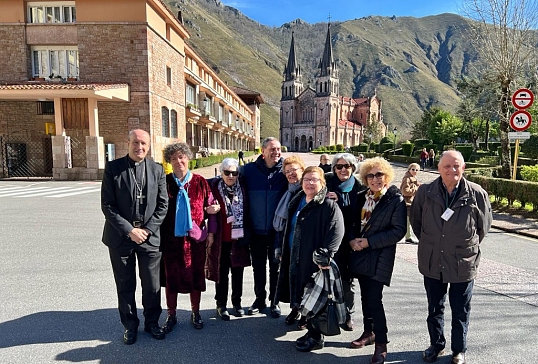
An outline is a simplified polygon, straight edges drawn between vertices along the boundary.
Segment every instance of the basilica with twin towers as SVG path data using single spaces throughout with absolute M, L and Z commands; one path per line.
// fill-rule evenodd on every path
M 357 98 L 339 95 L 339 73 L 336 63 L 333 58 L 330 27 L 329 23 L 323 53 L 313 82 L 314 88 L 310 84 L 305 88 L 302 79 L 301 68 L 297 61 L 293 32 L 287 64 L 284 69 L 280 107 L 280 140 L 282 145 L 287 147 L 289 151 L 309 151 L 318 147 L 340 144 L 349 147 L 360 144 L 363 140 L 367 126 L 373 121 L 381 121 L 380 125 L 384 128 L 382 112 L 382 103 L 375 92 L 373 96 Z

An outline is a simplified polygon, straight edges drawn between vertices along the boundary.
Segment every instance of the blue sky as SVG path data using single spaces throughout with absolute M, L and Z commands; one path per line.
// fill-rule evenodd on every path
M 376 0 L 372 1 L 356 0 L 221 0 L 223 4 L 236 8 L 248 17 L 265 25 L 278 27 L 283 24 L 299 18 L 310 23 L 327 22 L 330 13 L 331 21 L 344 21 L 371 15 L 388 16 L 407 16 L 420 17 L 439 14 L 448 12 L 457 13 L 459 0 L 412 0 L 408 1 L 402 0 Z

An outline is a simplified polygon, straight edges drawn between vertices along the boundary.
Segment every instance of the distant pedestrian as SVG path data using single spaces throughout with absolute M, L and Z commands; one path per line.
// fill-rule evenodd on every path
M 432 168 L 434 167 L 435 152 L 434 149 L 430 149 L 429 152 L 429 167 Z
M 244 157 L 244 153 L 241 149 L 240 151 L 239 149 L 238 156 L 239 163 L 242 163 L 243 166 L 245 163 Z
M 438 165 L 440 177 L 430 183 L 421 185 L 418 189 L 411 207 L 410 218 L 413 230 L 419 240 L 418 251 L 418 267 L 423 276 L 428 304 L 427 326 L 430 338 L 430 345 L 423 353 L 424 362 L 434 362 L 442 354 L 446 344 L 444 333 L 444 318 L 445 302 L 448 292 L 452 315 L 451 347 L 453 364 L 464 364 L 467 347 L 467 337 L 474 280 L 476 276 L 480 259 L 480 244 L 490 229 L 492 221 L 492 212 L 488 194 L 480 185 L 467 181 L 463 176 L 465 165 L 463 155 L 459 151 L 450 150 L 442 153 Z
M 427 161 L 428 161 L 429 157 L 429 153 L 428 153 L 426 148 L 423 148 L 423 149 L 420 155 L 420 161 L 421 169 L 424 170 L 425 170 Z

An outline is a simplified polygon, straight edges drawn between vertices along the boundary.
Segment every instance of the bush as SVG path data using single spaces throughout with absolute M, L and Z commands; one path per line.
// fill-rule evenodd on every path
M 281 146 L 281 152 L 287 152 L 288 151 L 287 146 Z
M 387 150 L 392 149 L 394 145 L 393 144 L 392 142 L 388 143 L 381 143 L 379 146 L 379 153 L 382 153 L 386 151 Z
M 522 166 L 520 171 L 521 177 L 524 181 L 538 182 L 538 166 Z
M 336 147 L 336 151 L 341 152 L 343 152 L 345 149 L 343 144 L 337 144 Z
M 329 151 L 334 152 L 336 152 L 337 149 L 335 145 L 330 145 L 329 147 Z
M 519 201 L 523 207 L 527 203 L 532 203 L 534 209 L 538 208 L 538 183 L 534 182 L 522 181 L 487 177 L 475 174 L 470 175 L 465 177 L 471 181 L 480 184 L 490 195 L 494 195 L 498 201 L 503 198 L 507 199 L 509 204 L 512 205 L 515 200 Z
M 465 161 L 469 161 L 471 157 L 473 150 L 473 146 L 470 144 L 456 144 L 454 147 L 454 149 L 460 152 L 463 156 Z
M 428 144 L 432 144 L 432 141 L 429 139 L 417 139 L 415 140 L 414 141 L 415 149 L 417 150 L 421 150 Z
M 521 151 L 525 153 L 528 156 L 532 158 L 537 158 L 538 156 L 538 135 L 531 135 L 529 139 L 524 142 L 521 146 Z
M 401 144 L 401 146 L 403 155 L 410 156 L 412 155 L 414 148 L 414 144 L 408 141 L 407 141 Z
M 357 147 L 357 152 L 361 153 L 366 152 L 368 152 L 369 148 L 369 145 L 367 143 L 363 143 L 358 146 Z

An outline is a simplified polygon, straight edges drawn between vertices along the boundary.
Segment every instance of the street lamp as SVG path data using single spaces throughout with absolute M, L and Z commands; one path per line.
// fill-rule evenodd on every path
M 397 134 L 398 132 L 396 127 L 395 126 L 392 132 L 394 136 L 393 149 L 393 155 L 395 154 L 396 144 Z

